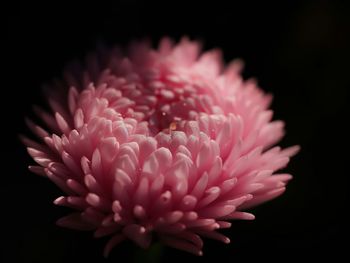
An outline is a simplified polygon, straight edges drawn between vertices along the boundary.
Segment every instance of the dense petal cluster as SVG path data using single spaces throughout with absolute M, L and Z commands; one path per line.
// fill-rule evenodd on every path
M 156 51 L 144 42 L 131 44 L 127 50 L 115 49 L 88 56 L 85 68 L 72 67 L 65 72 L 65 80 L 46 89 L 51 111 L 35 108 L 35 112 L 42 121 L 42 127 L 28 120 L 28 125 L 38 139 L 22 138 L 37 166 L 30 166 L 30 170 L 49 178 L 63 190 L 64 195 L 54 200 L 55 204 L 73 208 L 75 212 L 57 221 L 61 226 L 82 230 L 93 230 L 96 237 L 111 236 L 105 248 L 105 256 L 117 244 L 127 238 L 144 248 L 148 247 L 155 238 L 170 246 L 201 255 L 203 243 L 201 237 L 208 237 L 228 243 L 229 239 L 216 230 L 231 226 L 228 221 L 235 219 L 252 220 L 255 216 L 243 210 L 274 198 L 283 193 L 286 183 L 292 176 L 277 172 L 286 166 L 290 157 L 298 151 L 298 146 L 285 149 L 273 147 L 283 136 L 283 121 L 272 121 L 272 111 L 268 109 L 272 97 L 258 88 L 254 81 L 244 81 L 240 75 L 241 61 L 235 61 L 224 68 L 220 52 L 216 50 L 200 54 L 200 45 L 185 38 L 176 46 L 165 37 Z

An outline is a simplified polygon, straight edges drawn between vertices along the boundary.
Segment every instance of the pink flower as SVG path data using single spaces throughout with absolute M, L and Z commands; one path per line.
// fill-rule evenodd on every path
M 50 112 L 35 107 L 36 114 L 45 123 L 43 128 L 28 120 L 28 125 L 38 139 L 34 141 L 27 138 L 22 138 L 37 166 L 30 166 L 31 171 L 49 178 L 62 189 L 64 195 L 54 200 L 55 204 L 73 208 L 75 212 L 58 220 L 58 225 L 79 230 L 93 230 L 95 237 L 112 235 L 105 248 L 106 256 L 116 244 L 127 238 L 147 249 L 155 236 L 167 245 L 201 255 L 203 246 L 202 237 L 214 238 L 229 244 L 229 239 L 216 230 L 231 227 L 230 220 L 237 219 L 251 220 L 255 217 L 244 210 L 279 196 L 285 191 L 285 185 L 292 175 L 278 173 L 298 150 L 298 146 L 285 149 L 273 146 L 283 137 L 283 121 L 272 121 L 273 112 L 268 109 L 272 97 L 258 88 L 254 81 L 245 81 L 240 77 L 241 61 L 235 61 L 224 68 L 220 51 L 215 50 L 200 54 L 200 45 L 185 38 L 175 47 L 169 39 L 163 38 L 157 51 L 152 49 L 145 43 L 133 43 L 125 53 L 118 49 L 101 54 L 88 56 L 85 70 L 70 69 L 65 72 L 65 80 L 47 89 Z

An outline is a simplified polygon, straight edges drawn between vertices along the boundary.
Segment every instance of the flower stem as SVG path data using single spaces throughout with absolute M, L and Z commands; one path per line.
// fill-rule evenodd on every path
M 162 255 L 163 251 L 163 245 L 160 243 L 156 243 L 152 245 L 151 246 L 150 248 L 146 250 L 141 248 L 137 248 L 135 251 L 134 257 L 134 261 L 132 262 L 137 263 L 141 262 L 144 263 L 157 263 L 161 262 Z

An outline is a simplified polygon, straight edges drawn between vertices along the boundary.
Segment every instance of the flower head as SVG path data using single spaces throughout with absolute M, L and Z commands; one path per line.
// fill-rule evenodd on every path
M 292 176 L 277 172 L 286 166 L 290 157 L 298 151 L 297 146 L 285 149 L 273 146 L 283 137 L 283 121 L 272 121 L 272 111 L 268 109 L 272 97 L 258 88 L 254 81 L 244 81 L 240 75 L 242 63 L 236 60 L 224 68 L 219 50 L 215 50 L 200 54 L 200 45 L 185 38 L 176 46 L 165 37 L 156 51 L 144 42 L 133 43 L 126 52 L 117 49 L 88 56 L 85 68 L 72 67 L 65 72 L 65 80 L 47 89 L 47 96 L 51 108 L 50 112 L 35 107 L 35 111 L 44 124 L 43 128 L 28 120 L 28 125 L 37 136 L 37 140 L 22 138 L 37 166 L 30 166 L 31 171 L 47 177 L 61 188 L 64 194 L 55 200 L 55 204 L 73 208 L 75 212 L 57 221 L 58 225 L 79 230 L 93 230 L 95 237 L 111 236 L 105 248 L 106 256 L 115 245 L 127 238 L 146 249 L 155 237 L 170 246 L 201 255 L 203 246 L 202 237 L 212 238 L 228 243 L 229 239 L 216 230 L 230 227 L 230 220 L 237 219 L 251 220 L 255 217 L 244 210 L 274 198 L 284 192 L 286 183 Z

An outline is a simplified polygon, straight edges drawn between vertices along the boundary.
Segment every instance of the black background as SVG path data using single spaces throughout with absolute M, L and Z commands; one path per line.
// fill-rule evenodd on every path
M 5 28 L 1 34 L 5 46 L 2 61 L 4 65 L 1 87 L 1 158 L 3 162 L 1 173 L 1 210 L 2 229 L 1 262 L 74 262 L 85 260 L 92 262 L 131 262 L 133 257 L 132 246 L 127 243 L 114 250 L 107 261 L 102 256 L 102 250 L 105 240 L 95 240 L 90 233 L 81 233 L 55 227 L 55 220 L 66 213 L 65 209 L 56 207 L 51 203 L 61 192 L 49 181 L 29 173 L 25 167 L 32 162 L 17 137 L 18 133 L 27 133 L 23 119 L 30 112 L 32 103 L 42 104 L 44 100 L 40 96 L 40 85 L 60 75 L 66 62 L 76 57 L 82 58 L 87 51 L 94 49 L 97 41 L 103 41 L 108 44 L 119 43 L 124 44 L 135 38 L 149 37 L 156 43 L 162 35 L 168 35 L 177 40 L 184 35 L 203 40 L 206 50 L 217 46 L 223 49 L 226 62 L 240 56 L 246 63 L 245 77 L 256 77 L 263 89 L 274 94 L 275 117 L 285 120 L 287 124 L 287 137 L 280 143 L 284 146 L 299 144 L 303 147 L 301 153 L 291 161 L 287 171 L 293 174 L 294 178 L 283 196 L 254 210 L 257 220 L 250 222 L 234 222 L 232 229 L 225 232 L 231 237 L 232 243 L 228 245 L 206 240 L 204 250 L 204 257 L 196 257 L 171 249 L 165 249 L 164 262 L 175 262 L 189 260 L 196 262 L 210 262 L 222 260 L 233 262 L 273 261 L 333 259 L 336 263 L 344 256 L 348 258 L 346 229 L 348 224 L 349 174 L 345 168 L 349 159 L 348 140 L 349 134 L 347 109 L 349 100 L 350 12 L 348 1 L 226 1 L 193 2 L 189 1 L 124 1 L 102 2 L 101 1 L 77 4 L 46 1 L 50 3 L 14 2 L 2 10 Z

